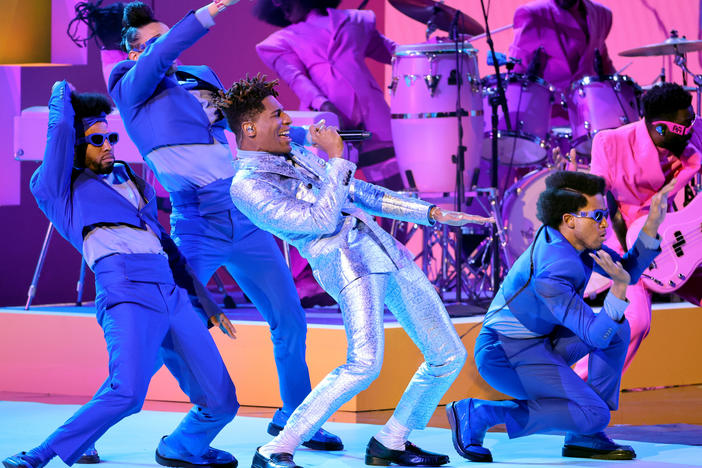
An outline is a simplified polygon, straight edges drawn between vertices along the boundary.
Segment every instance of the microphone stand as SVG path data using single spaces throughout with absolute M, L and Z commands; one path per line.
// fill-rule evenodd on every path
M 482 11 L 485 24 L 485 30 L 486 42 L 489 46 L 495 70 L 497 92 L 489 97 L 489 102 L 491 106 L 492 118 L 491 139 L 492 143 L 491 176 L 492 204 L 497 203 L 499 194 L 498 189 L 498 125 L 499 121 L 498 114 L 498 107 L 502 108 L 508 131 L 511 131 L 511 124 L 504 90 L 499 65 L 489 27 L 487 13 L 484 0 L 481 0 Z M 495 294 L 499 285 L 500 275 L 500 258 L 499 254 L 500 234 L 498 231 L 499 228 L 495 223 L 492 228 L 492 280 L 493 294 Z M 500 207 L 492 206 L 496 211 Z

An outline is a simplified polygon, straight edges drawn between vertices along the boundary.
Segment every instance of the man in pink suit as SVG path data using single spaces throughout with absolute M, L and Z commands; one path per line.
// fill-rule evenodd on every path
M 279 75 L 292 89 L 299 98 L 302 109 L 331 111 L 338 115 L 342 128 L 363 128 L 373 133 L 372 138 L 364 143 L 360 150 L 358 166 L 369 181 L 393 190 L 402 189 L 402 183 L 394 153 L 390 124 L 390 110 L 384 98 L 383 91 L 372 75 L 365 62 L 367 57 L 389 65 L 396 44 L 378 32 L 374 12 L 362 10 L 344 10 L 336 9 L 341 0 L 259 0 L 255 12 L 260 19 L 277 26 L 286 26 L 257 45 L 257 51 L 262 61 Z
M 595 64 L 595 51 L 598 50 L 602 59 L 602 73 L 611 75 L 615 70 L 607 51 L 605 40 L 612 26 L 612 12 L 606 7 L 590 0 L 536 0 L 519 7 L 514 13 L 514 39 L 509 51 L 509 55 L 522 61 L 514 67 L 517 73 L 526 73 L 539 47 L 543 47 L 540 59 L 540 67 L 535 71 L 559 91 L 566 92 L 573 81 L 589 75 L 596 75 Z M 554 125 L 568 125 L 567 113 L 559 106 L 554 106 Z
M 591 173 L 602 176 L 617 202 L 626 230 L 637 218 L 647 215 L 652 196 L 665 185 L 675 179 L 675 185 L 670 194 L 670 208 L 680 209 L 690 201 L 690 190 L 685 190 L 700 170 L 702 153 L 695 145 L 692 129 L 695 115 L 691 106 L 691 95 L 677 84 L 666 83 L 649 90 L 643 98 L 644 119 L 615 129 L 601 131 L 595 136 L 592 151 Z M 629 366 L 642 341 L 649 332 L 651 320 L 651 292 L 640 282 L 628 288 L 627 297 L 630 303 L 626 313 L 631 329 L 631 338 L 625 362 L 624 371 Z M 702 268 L 698 268 L 693 275 L 675 293 L 689 302 L 699 305 L 702 297 Z M 576 366 L 576 372 L 584 378 L 587 373 L 587 364 L 581 361 Z M 611 243 L 610 247 L 623 251 L 622 246 Z M 618 236 L 621 240 L 626 233 L 618 232 Z

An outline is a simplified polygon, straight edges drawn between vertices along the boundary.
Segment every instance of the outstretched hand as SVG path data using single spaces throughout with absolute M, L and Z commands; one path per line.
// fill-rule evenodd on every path
M 668 204 L 668 196 L 674 187 L 677 179 L 673 179 L 652 197 L 648 217 L 642 229 L 646 234 L 656 239 L 659 226 L 663 223 L 667 212 Z
M 561 151 L 560 147 L 556 146 L 552 152 L 552 159 L 558 166 L 562 166 L 563 170 L 572 171 L 578 171 L 577 157 L 577 153 L 575 148 L 571 149 L 567 155 L 563 155 Z
M 430 217 L 434 220 L 443 224 L 454 226 L 462 226 L 469 223 L 488 224 L 495 223 L 495 219 L 491 217 L 486 217 L 453 211 L 447 211 L 437 207 L 433 207 L 430 213 Z
M 210 323 L 215 326 L 218 326 L 224 334 L 232 339 L 236 339 L 236 330 L 234 326 L 224 313 L 221 313 L 215 316 L 211 316 L 209 319 Z
M 629 272 L 624 268 L 620 261 L 615 262 L 607 251 L 603 250 L 599 250 L 589 254 L 593 259 L 605 272 L 613 281 L 611 292 L 621 300 L 625 300 L 626 296 L 626 291 L 631 279 Z

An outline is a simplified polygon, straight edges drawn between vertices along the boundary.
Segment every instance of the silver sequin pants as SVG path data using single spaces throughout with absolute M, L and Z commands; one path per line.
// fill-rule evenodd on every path
M 382 365 L 384 345 L 383 311 L 385 303 L 426 359 L 419 367 L 402 396 L 394 413 L 396 420 L 410 429 L 421 429 L 425 427 L 442 397 L 459 373 L 465 361 L 467 353 L 451 323 L 442 301 L 422 271 L 416 265 L 412 264 L 395 273 L 373 274 L 356 279 L 341 291 L 337 300 L 340 306 L 347 336 L 347 362 L 332 371 L 319 383 L 291 415 L 284 430 L 291 431 L 303 441 L 308 440 L 335 411 L 354 396 L 369 386 L 379 375 Z

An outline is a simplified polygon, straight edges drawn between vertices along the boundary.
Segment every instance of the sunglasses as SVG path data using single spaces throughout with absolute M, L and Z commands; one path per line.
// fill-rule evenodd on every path
M 146 42 L 134 47 L 129 50 L 131 51 L 135 51 L 139 53 L 141 53 L 149 46 L 154 43 L 157 39 L 161 37 L 161 34 L 157 34 L 157 35 L 151 38 L 147 41 Z
M 89 135 L 82 137 L 78 139 L 77 144 L 87 143 L 97 147 L 102 147 L 106 138 L 112 146 L 119 141 L 119 134 L 115 132 L 111 132 L 109 133 L 93 133 Z
M 589 218 L 600 224 L 605 218 L 609 217 L 609 210 L 605 209 L 599 209 L 591 211 L 582 211 L 575 213 L 569 213 L 576 217 L 585 218 Z
M 660 135 L 664 135 L 663 127 L 667 128 L 667 130 L 677 135 L 685 136 L 692 132 L 696 117 L 692 121 L 689 126 L 684 126 L 673 122 L 660 120 L 652 122 L 656 130 Z

